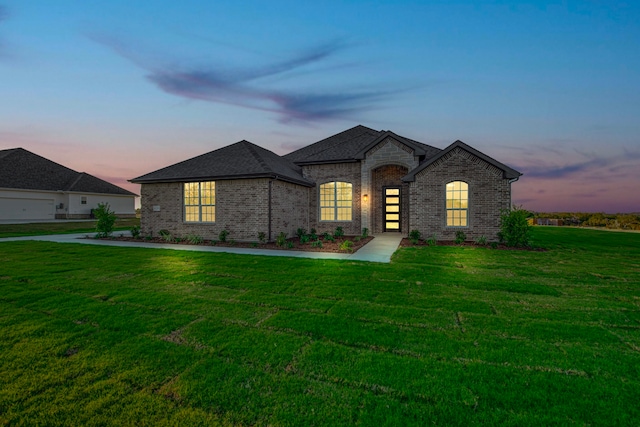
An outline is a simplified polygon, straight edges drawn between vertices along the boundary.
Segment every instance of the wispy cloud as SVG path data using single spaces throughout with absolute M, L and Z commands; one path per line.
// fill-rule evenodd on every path
M 333 119 L 351 118 L 356 114 L 367 110 L 378 101 L 391 95 L 391 91 L 345 88 L 337 88 L 327 91 L 295 91 L 271 88 L 274 80 L 288 80 L 294 72 L 299 75 L 309 68 L 326 59 L 347 47 L 345 41 L 339 40 L 308 48 L 303 51 L 284 60 L 252 67 L 245 67 L 230 65 L 182 65 L 167 59 L 152 58 L 145 52 L 135 50 L 132 45 L 111 37 L 93 34 L 88 36 L 93 40 L 106 46 L 148 72 L 146 78 L 164 92 L 184 98 L 227 104 L 276 113 L 281 122 L 312 122 Z M 308 86 L 315 85 L 309 81 Z

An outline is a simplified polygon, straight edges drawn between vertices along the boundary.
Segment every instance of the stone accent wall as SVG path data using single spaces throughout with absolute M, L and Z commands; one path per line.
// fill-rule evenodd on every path
M 361 185 L 361 168 L 359 163 L 354 162 L 352 163 L 346 163 L 319 165 L 309 165 L 303 167 L 303 175 L 308 179 L 316 183 L 316 187 L 310 189 L 309 198 L 309 228 L 315 228 L 318 233 L 331 232 L 335 231 L 336 227 L 341 226 L 347 235 L 360 235 L 362 231 L 361 218 L 361 202 L 362 198 Z M 330 181 L 337 181 L 348 182 L 353 185 L 353 190 L 352 221 L 319 221 L 320 215 L 318 203 L 320 185 Z
M 387 165 L 376 168 L 372 172 L 372 186 L 373 190 L 369 197 L 373 211 L 372 213 L 371 232 L 376 233 L 384 232 L 384 226 L 383 207 L 384 201 L 383 188 L 386 186 L 397 186 L 401 187 L 401 228 L 400 232 L 405 235 L 408 235 L 409 219 L 409 187 L 408 183 L 402 183 L 401 178 L 407 174 L 408 170 L 405 166 Z
M 362 194 L 369 194 L 369 201 L 363 204 L 361 215 L 361 219 L 362 227 L 367 227 L 372 232 L 382 232 L 382 227 L 374 225 L 374 215 L 382 215 L 373 204 L 376 198 L 380 199 L 381 189 L 373 186 L 373 171 L 380 166 L 393 165 L 405 167 L 409 171 L 417 167 L 419 163 L 418 156 L 415 156 L 412 149 L 392 138 L 387 138 L 367 152 L 365 158 L 360 164 L 362 180 Z M 406 235 L 405 225 L 403 222 L 402 229 Z
M 141 231 L 143 235 L 158 235 L 159 230 L 166 229 L 175 236 L 180 237 L 193 233 L 206 239 L 218 239 L 219 232 L 225 229 L 229 231 L 228 239 L 240 240 L 257 241 L 258 232 L 268 232 L 268 193 L 269 179 L 216 180 L 216 223 L 184 223 L 183 204 L 183 187 L 182 183 L 143 184 L 141 190 Z M 154 206 L 158 206 L 160 211 L 154 211 Z
M 456 231 L 461 230 L 466 234 L 468 240 L 474 240 L 483 235 L 490 241 L 497 240 L 501 209 L 510 209 L 511 199 L 511 192 L 509 180 L 503 178 L 503 172 L 483 160 L 460 148 L 452 151 L 416 175 L 415 181 L 410 183 L 410 221 L 409 230 L 418 229 L 425 238 L 435 235 L 438 240 L 454 240 Z M 457 180 L 464 181 L 469 184 L 469 219 L 467 227 L 447 227 L 445 203 L 446 199 L 446 183 Z
M 272 220 L 270 240 L 275 240 L 280 232 L 286 232 L 288 237 L 292 237 L 296 235 L 297 228 L 305 228 L 308 232 L 310 228 L 309 221 L 309 202 L 310 194 L 316 190 L 316 189 L 276 180 L 272 182 L 271 195 L 272 193 L 272 209 L 271 216 Z

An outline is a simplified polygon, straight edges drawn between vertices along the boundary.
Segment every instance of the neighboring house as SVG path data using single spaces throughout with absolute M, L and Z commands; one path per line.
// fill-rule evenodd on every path
M 357 126 L 281 157 L 245 140 L 136 178 L 130 182 L 141 184 L 142 232 L 149 235 L 164 229 L 177 236 L 192 234 L 216 240 L 221 230 L 228 230 L 231 239 L 256 241 L 259 232 L 264 232 L 271 241 L 282 231 L 292 236 L 299 227 L 309 230 L 314 227 L 318 233 L 333 232 L 338 225 L 349 235 L 359 235 L 365 227 L 372 233 L 420 231 L 424 237 L 434 236 L 438 239 L 453 240 L 457 231 L 462 230 L 469 239 L 485 236 L 494 240 L 499 230 L 500 213 L 511 206 L 511 183 L 518 179 L 520 173 L 459 141 L 442 150 L 398 135 L 389 131 L 378 131 L 362 126 Z
M 92 209 L 100 203 L 108 203 L 118 217 L 135 217 L 135 194 L 84 172 L 80 173 L 23 149 L 16 148 L 0 150 L 0 220 L 37 220 L 90 218 Z

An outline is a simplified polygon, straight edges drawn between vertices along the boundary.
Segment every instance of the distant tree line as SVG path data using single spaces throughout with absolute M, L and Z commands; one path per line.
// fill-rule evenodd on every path
M 640 230 L 640 214 L 636 213 L 622 214 L 589 213 L 573 212 L 557 212 L 553 213 L 531 212 L 530 218 L 538 218 L 561 219 L 565 226 L 601 227 L 611 229 L 634 230 Z

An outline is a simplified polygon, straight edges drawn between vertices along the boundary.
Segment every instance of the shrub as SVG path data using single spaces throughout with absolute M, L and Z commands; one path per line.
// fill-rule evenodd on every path
M 266 233 L 264 232 L 259 232 L 258 234 L 258 238 L 259 242 L 263 244 L 266 243 Z
M 191 244 L 198 244 L 202 243 L 204 239 L 201 237 L 197 235 L 193 234 L 188 234 L 190 235 L 185 236 L 185 240 L 189 242 Z
M 330 233 L 326 232 L 323 235 L 324 240 L 326 241 L 335 242 L 335 238 Z
M 318 240 L 311 242 L 311 246 L 313 247 L 322 248 L 323 246 L 323 244 L 321 240 Z
M 409 234 L 409 238 L 412 243 L 412 244 L 417 245 L 419 241 L 421 236 L 421 232 L 419 230 L 413 229 L 415 230 L 411 230 Z
M 110 210 L 109 203 L 99 203 L 97 208 L 93 210 L 94 215 L 97 220 L 96 226 L 97 236 L 98 238 L 110 236 L 113 231 L 114 225 L 117 218 L 114 212 Z
M 487 238 L 483 235 L 476 239 L 475 243 L 478 245 L 483 246 L 487 245 Z
M 342 227 L 338 226 L 335 230 L 333 234 L 333 237 L 337 238 L 342 237 L 344 236 L 344 232 Z
M 284 246 L 287 240 L 286 239 L 286 233 L 282 232 L 280 232 L 276 239 L 276 245 L 280 247 Z
M 497 249 L 498 245 L 498 243 L 496 242 L 491 242 L 490 245 L 492 249 Z
M 290 240 L 286 242 L 286 246 L 288 249 L 292 249 L 294 247 L 294 243 Z
M 353 252 L 353 242 L 349 240 L 345 240 L 340 244 L 340 248 L 338 248 L 342 251 L 351 252 Z
M 218 240 L 214 240 L 216 239 L 212 240 L 211 239 L 210 243 L 212 246 L 216 246 L 218 242 Z
M 366 227 L 365 226 L 362 230 L 362 238 L 367 238 L 369 234 L 369 229 Z
M 456 235 L 454 242 L 457 244 L 461 244 L 465 242 L 466 240 L 466 235 L 462 230 L 458 230 L 457 232 L 456 230 L 455 237 Z
M 435 234 L 434 234 L 426 240 L 427 244 L 430 246 L 436 246 L 437 242 L 437 239 Z
M 309 235 L 311 241 L 312 240 L 318 240 L 318 238 L 317 233 L 315 228 L 311 228 Z
M 298 238 L 301 238 L 307 234 L 307 230 L 304 228 L 298 228 L 296 231 L 296 236 L 297 234 Z
M 141 237 L 141 233 L 140 226 L 132 226 L 130 230 L 131 235 L 134 239 L 138 239 Z
M 508 246 L 515 247 L 519 247 L 530 246 L 530 226 L 528 223 L 527 219 L 529 212 L 518 207 L 514 206 L 512 210 L 508 211 L 506 210 L 501 213 L 501 231 L 497 234 L 500 241 Z
M 252 242 L 251 245 L 251 247 L 256 248 L 258 245 L 258 243 L 256 242 Z
M 300 244 L 305 244 L 310 241 L 310 236 L 306 234 L 304 234 L 299 238 Z
M 174 240 L 173 237 L 169 231 L 165 229 L 163 229 L 159 231 L 159 233 L 160 237 L 167 242 L 171 242 Z
M 229 231 L 225 229 L 223 229 L 219 234 L 219 238 L 220 242 L 226 242 L 226 240 L 229 234 Z

